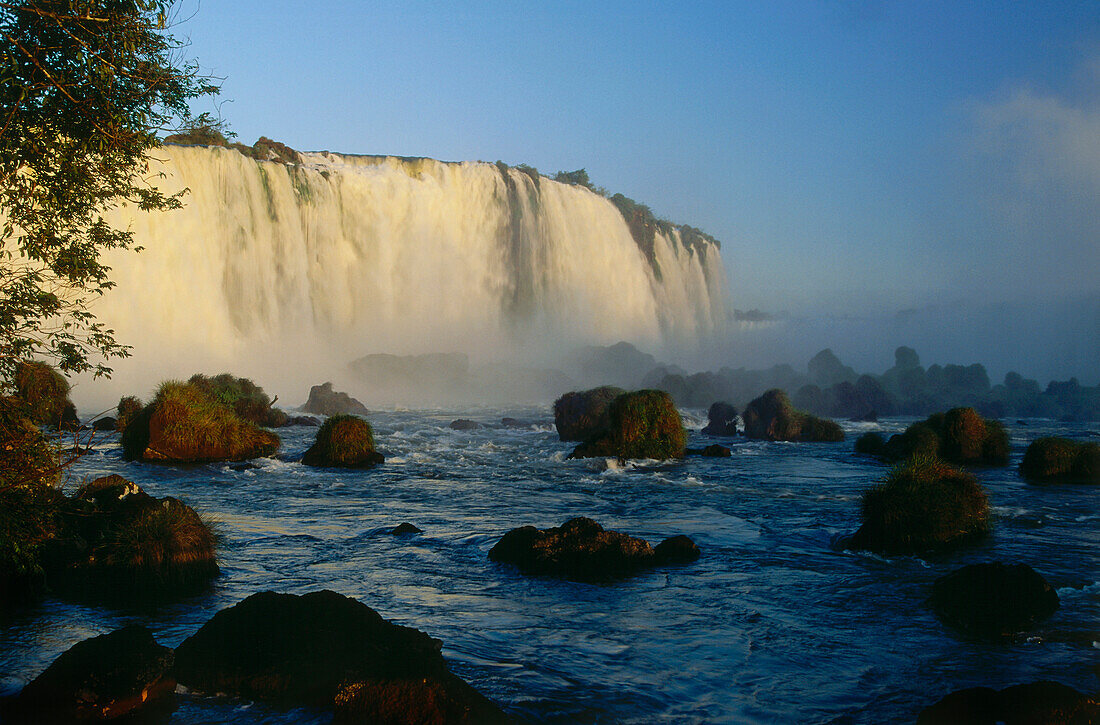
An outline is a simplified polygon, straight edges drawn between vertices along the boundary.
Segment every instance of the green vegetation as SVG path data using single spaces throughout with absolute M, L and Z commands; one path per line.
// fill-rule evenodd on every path
M 361 418 L 351 415 L 342 414 L 329 417 L 319 429 L 314 443 L 303 456 L 302 464 L 318 467 L 339 467 L 358 468 L 367 467 L 383 462 L 383 456 L 376 451 L 372 429 L 369 423 Z
M 965 465 L 1007 466 L 1009 454 L 1009 443 L 1006 431 L 999 421 L 985 419 L 972 408 L 956 408 L 943 413 L 934 414 L 924 421 L 912 424 L 901 434 L 892 436 L 880 453 L 883 458 L 896 461 L 916 457 L 937 456 L 948 462 Z
M 251 146 L 231 141 L 237 134 L 228 131 L 220 124 L 216 123 L 208 116 L 204 115 L 195 120 L 192 125 L 164 138 L 163 143 L 174 145 L 194 145 L 223 147 L 235 150 L 247 157 L 262 161 L 272 161 L 286 165 L 296 165 L 301 163 L 301 157 L 297 151 L 282 143 L 262 136 Z
M 24 0 L 18 3 L 0 3 L 0 101 L 5 121 L 0 127 L 0 304 L 0 384 L 11 384 L 20 360 L 42 357 L 56 361 L 63 372 L 93 371 L 97 376 L 111 371 L 92 357 L 126 356 L 127 349 L 116 342 L 113 331 L 94 319 L 88 302 L 113 287 L 99 254 L 105 250 L 132 247 L 133 237 L 130 229 L 113 229 L 103 215 L 125 201 L 145 211 L 180 207 L 180 195 L 166 196 L 148 182 L 147 152 L 158 146 L 157 132 L 177 118 L 190 123 L 189 101 L 218 89 L 197 74 L 197 65 L 178 60 L 183 46 L 165 28 L 175 5 L 172 0 L 126 0 L 73 3 L 48 0 Z
M 771 389 L 749 403 L 742 413 L 746 436 L 750 438 L 777 441 L 826 442 L 839 442 L 845 438 L 841 427 L 833 421 L 819 418 L 795 409 L 782 389 Z
M 28 415 L 35 423 L 56 426 L 62 420 L 67 408 L 73 407 L 69 397 L 70 386 L 64 377 L 48 364 L 40 361 L 22 361 L 16 368 L 14 381 L 17 397 L 26 403 Z M 75 417 L 75 407 L 72 415 Z
M 1037 482 L 1051 482 L 1100 483 L 1100 444 L 1093 442 L 1076 442 L 1065 438 L 1049 437 L 1035 440 L 1030 444 L 1020 465 L 1021 474 L 1027 479 Z
M 284 412 L 272 407 L 273 402 L 261 388 L 249 379 L 235 377 L 227 372 L 213 377 L 209 377 L 201 374 L 195 374 L 188 380 L 188 384 L 193 385 L 204 391 L 219 403 L 232 410 L 240 417 L 257 425 L 268 427 L 280 427 L 286 425 L 288 418 Z
M 602 386 L 590 390 L 578 392 L 569 392 L 557 399 L 554 404 L 555 425 L 561 441 L 584 441 L 601 435 L 608 429 L 609 423 L 608 410 L 611 402 L 627 391 L 611 386 Z
M 144 406 L 138 398 L 133 396 L 123 396 L 116 407 L 116 430 L 120 433 L 124 432 L 130 423 L 142 410 Z
M 862 525 L 850 542 L 850 547 L 888 553 L 913 553 L 952 546 L 985 534 L 989 529 L 989 504 L 984 490 L 972 475 L 937 459 L 924 457 L 913 459 L 892 469 L 883 483 L 865 492 L 862 503 Z
M 139 460 L 184 463 L 250 459 L 275 454 L 280 444 L 278 436 L 241 418 L 230 408 L 216 400 L 198 385 L 173 381 L 162 383 L 154 399 L 127 427 L 122 436 L 122 443 L 126 460 Z
M 606 430 L 576 447 L 569 457 L 616 457 L 622 459 L 648 458 L 662 460 L 683 457 L 685 453 L 686 435 L 679 413 L 671 397 L 663 391 L 641 390 L 620 395 L 613 400 L 608 408 L 608 422 Z

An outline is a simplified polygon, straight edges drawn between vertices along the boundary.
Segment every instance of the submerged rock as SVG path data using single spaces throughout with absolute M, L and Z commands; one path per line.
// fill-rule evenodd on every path
M 948 624 L 970 634 L 985 638 L 1005 637 L 1029 629 L 1036 623 L 1052 615 L 1059 606 L 1059 598 L 1054 589 L 1032 568 L 1023 564 L 982 563 L 964 567 L 936 580 L 929 602 L 938 615 Z
M 393 528 L 389 533 L 392 535 L 406 535 L 422 533 L 422 529 L 408 522 L 404 522 Z
M 579 516 L 566 522 L 562 526 L 541 530 L 529 525 L 514 529 L 505 534 L 489 552 L 490 560 L 515 565 L 526 573 L 552 575 L 580 581 L 599 581 L 627 576 L 649 566 L 690 561 L 698 557 L 698 550 L 687 536 L 672 537 L 657 547 L 662 551 L 659 557 L 647 541 L 606 529 L 591 519 Z
M 738 412 L 734 406 L 726 402 L 719 401 L 712 404 L 708 411 L 708 424 L 702 429 L 702 433 L 713 436 L 730 437 L 737 435 L 737 422 Z
M 696 455 L 706 457 L 731 457 L 731 449 L 717 444 L 712 444 L 703 448 L 695 449 L 685 449 L 685 455 Z
M 771 389 L 749 403 L 742 415 L 746 437 L 771 441 L 830 442 L 837 442 L 844 440 L 844 434 L 839 425 L 830 420 L 822 419 L 797 410 L 793 407 L 784 391 L 779 389 Z
M 314 444 L 307 450 L 302 459 L 302 463 L 309 466 L 322 467 L 365 468 L 384 462 L 384 457 L 375 450 L 372 428 L 368 422 L 356 416 L 342 414 L 329 417 L 318 430 Z
M 323 384 L 311 387 L 308 399 L 302 410 L 311 414 L 330 416 L 342 414 L 367 416 L 369 412 L 362 403 L 343 392 L 334 391 L 332 382 L 327 382 Z
M 14 703 L 13 712 L 17 719 L 29 722 L 56 721 L 108 721 L 165 703 L 173 697 L 176 683 L 172 676 L 173 653 L 171 649 L 158 645 L 149 630 L 137 625 L 131 625 L 117 631 L 88 639 L 74 645 L 24 688 Z
M 620 459 L 632 459 L 647 458 L 661 460 L 683 457 L 685 452 L 686 435 L 680 415 L 671 397 L 663 391 L 641 390 L 620 395 L 609 406 L 607 415 L 608 421 L 604 431 L 576 447 L 569 458 L 600 457 L 616 457 Z
M 270 592 L 258 593 L 219 613 L 176 649 L 176 674 L 181 684 L 208 693 L 225 693 L 292 706 L 336 707 L 340 722 L 504 722 L 507 718 L 495 705 L 449 671 L 440 651 L 442 643 L 419 630 L 390 623 L 367 605 L 331 591 L 319 591 L 300 596 Z M 418 713 L 418 720 L 401 712 Z M 432 696 L 416 700 L 429 692 Z
M 609 424 L 608 411 L 612 401 L 626 391 L 612 386 L 603 386 L 585 391 L 567 393 L 556 400 L 554 404 L 555 425 L 561 441 L 584 441 L 603 433 Z
M 1012 686 L 999 691 L 984 687 L 970 688 L 954 692 L 921 711 L 917 719 L 917 725 L 1090 725 L 1100 720 L 1100 703 L 1095 696 L 1085 695 L 1067 686 L 1052 681 L 1042 681 Z
M 482 428 L 482 424 L 472 420 L 466 419 L 456 419 L 450 423 L 448 427 L 454 430 L 463 431 L 476 430 Z
M 989 507 L 986 493 L 971 474 L 934 459 L 916 459 L 892 469 L 885 482 L 865 492 L 862 502 L 862 526 L 848 542 L 848 548 L 869 550 L 884 553 L 911 553 L 951 547 L 987 533 L 989 528 Z

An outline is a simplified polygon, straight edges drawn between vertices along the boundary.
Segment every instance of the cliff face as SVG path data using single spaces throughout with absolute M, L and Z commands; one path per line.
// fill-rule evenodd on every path
M 155 152 L 150 174 L 168 192 L 189 188 L 184 209 L 155 215 L 122 208 L 111 221 L 132 226 L 143 253 L 114 255 L 108 260 L 118 285 L 97 307 L 97 314 L 140 354 L 147 347 L 168 356 L 232 363 L 262 348 L 280 347 L 291 358 L 305 349 L 345 362 L 368 352 L 466 351 L 497 347 L 606 343 L 624 339 L 652 347 L 690 343 L 725 324 L 725 274 L 716 242 L 666 223 L 634 235 L 616 204 L 584 187 L 556 182 L 525 170 L 478 162 L 446 163 L 433 160 L 301 153 L 297 164 L 260 161 L 228 148 L 168 145 Z

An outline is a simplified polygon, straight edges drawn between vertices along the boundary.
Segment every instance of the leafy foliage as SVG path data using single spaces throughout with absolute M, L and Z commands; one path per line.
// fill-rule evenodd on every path
M 104 250 L 132 247 L 132 232 L 110 227 L 103 216 L 110 209 L 126 202 L 144 210 L 179 208 L 179 196 L 167 196 L 150 184 L 147 153 L 158 146 L 156 132 L 178 118 L 190 119 L 189 99 L 216 92 L 216 87 L 198 75 L 197 66 L 177 58 L 183 44 L 167 33 L 174 0 L 23 0 L 0 5 L 0 259 L 0 382 L 12 381 L 18 361 L 32 357 L 54 358 L 62 371 L 109 373 L 109 368 L 89 358 L 127 355 L 127 350 L 88 309 L 89 299 L 110 289 L 109 269 L 99 258 Z

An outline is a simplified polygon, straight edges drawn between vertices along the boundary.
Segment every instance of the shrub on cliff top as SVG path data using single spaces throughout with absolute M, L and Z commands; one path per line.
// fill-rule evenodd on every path
M 605 431 L 577 446 L 570 457 L 617 457 L 621 459 L 651 458 L 660 460 L 684 457 L 686 442 L 686 435 L 680 415 L 671 397 L 663 391 L 642 390 L 622 394 L 613 400 L 608 409 L 608 425 Z
M 273 402 L 262 388 L 249 379 L 235 377 L 227 372 L 211 377 L 196 373 L 187 382 L 201 389 L 218 402 L 232 410 L 240 417 L 254 424 L 266 427 L 280 427 L 286 425 L 288 418 L 284 412 L 272 407 Z
M 612 401 L 626 391 L 612 386 L 602 386 L 585 391 L 565 393 L 554 402 L 555 425 L 561 441 L 584 441 L 599 435 L 608 428 L 608 410 Z
M 180 462 L 201 462 L 246 459 L 272 455 L 279 449 L 279 437 L 239 417 L 230 409 L 218 402 L 197 385 L 170 381 L 162 384 L 153 401 L 127 426 L 121 439 L 127 460 L 143 459 L 149 461 Z
M 1064 438 L 1048 437 L 1035 440 L 1029 446 L 1020 465 L 1020 471 L 1025 478 L 1034 481 L 1100 483 L 1100 443 L 1080 443 Z
M 784 391 L 778 388 L 769 390 L 748 404 L 742 414 L 746 437 L 775 441 L 813 441 L 836 442 L 843 440 L 844 434 L 839 425 L 830 420 L 818 418 L 795 409 Z
M 302 464 L 318 467 L 343 467 L 356 468 L 367 467 L 384 462 L 383 456 L 375 450 L 372 428 L 368 422 L 356 416 L 344 414 L 329 417 L 319 429 L 314 443 L 302 458 Z
M 893 553 L 910 553 L 950 546 L 989 532 L 989 505 L 985 491 L 971 474 L 933 458 L 917 458 L 893 468 L 883 483 L 864 493 L 862 504 L 862 525 L 850 542 L 851 548 Z

